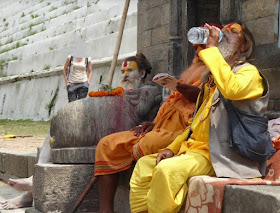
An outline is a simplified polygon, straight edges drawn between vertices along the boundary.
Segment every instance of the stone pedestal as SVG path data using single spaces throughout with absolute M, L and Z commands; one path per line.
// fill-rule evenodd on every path
M 75 201 L 79 198 L 86 186 L 90 181 L 93 175 L 94 166 L 89 164 L 87 165 L 70 165 L 48 164 L 37 164 L 35 167 L 35 173 L 33 183 L 33 193 L 35 206 L 36 210 L 43 212 L 56 211 L 69 212 L 74 205 Z M 97 184 L 90 192 L 82 203 L 77 212 L 98 212 L 98 203 Z
M 94 165 L 88 164 L 76 165 L 72 164 L 70 165 L 54 164 L 36 164 L 35 169 L 33 191 L 34 201 L 36 210 L 42 212 L 56 211 L 58 212 L 69 213 L 74 204 L 88 184 L 93 176 Z M 133 169 L 132 168 L 124 172 L 119 173 L 119 179 L 115 199 L 114 211 L 117 213 L 130 213 L 129 198 L 129 182 Z M 98 194 L 97 183 L 83 201 L 77 212 L 98 212 Z
M 52 162 L 56 164 L 93 164 L 95 161 L 95 152 L 96 146 L 92 146 L 94 147 L 86 147 L 70 148 L 52 149 Z

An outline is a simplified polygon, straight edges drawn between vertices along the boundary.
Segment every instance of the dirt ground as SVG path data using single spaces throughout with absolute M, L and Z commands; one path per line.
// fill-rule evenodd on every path
M 20 150 L 36 152 L 37 151 L 37 147 L 41 147 L 43 145 L 45 138 L 46 137 L 41 136 L 23 137 L 9 138 L 11 139 L 4 139 L 4 137 L 2 134 L 0 137 L 0 148 L 2 149 L 6 149 L 16 151 L 22 151 Z

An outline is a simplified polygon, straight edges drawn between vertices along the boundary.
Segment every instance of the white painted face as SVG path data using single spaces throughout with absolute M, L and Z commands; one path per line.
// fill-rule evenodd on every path
M 121 79 L 122 86 L 125 90 L 138 88 L 140 86 L 142 78 L 144 77 L 145 73 L 145 72 L 139 72 L 137 63 L 134 61 L 126 61 L 124 62 L 123 62 L 121 71 L 122 73 L 122 81 Z M 144 73 L 144 75 L 142 74 Z

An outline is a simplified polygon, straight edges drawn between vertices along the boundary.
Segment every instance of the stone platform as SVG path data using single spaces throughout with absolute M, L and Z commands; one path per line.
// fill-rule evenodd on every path
M 37 164 L 35 167 L 35 175 L 34 179 L 36 182 L 34 189 L 34 201 L 35 207 L 26 209 L 12 210 L 0 210 L 1 213 L 10 213 L 8 212 L 19 213 L 23 212 L 30 213 L 38 213 L 52 211 L 68 212 L 68 208 L 71 208 L 76 200 L 92 177 L 94 164 L 73 164 L 69 165 L 57 164 Z M 223 209 L 223 213 L 241 213 L 245 212 L 264 213 L 280 213 L 280 186 L 263 186 L 257 185 L 253 186 L 227 185 L 225 191 Z M 18 151 L 10 151 L 1 149 L 0 156 L 1 180 L 7 180 L 10 176 L 17 177 L 26 177 L 30 176 L 32 166 L 35 162 L 36 153 L 31 154 L 21 153 Z M 129 180 L 132 170 L 120 174 L 119 182 L 115 199 L 115 212 L 120 213 L 129 213 Z M 98 206 L 97 186 L 95 186 L 88 195 L 80 207 L 78 212 L 97 212 Z M 14 190 L 2 181 L 0 187 L 0 199 L 3 200 L 17 196 L 21 194 Z M 4 176 L 3 171 L 7 171 Z

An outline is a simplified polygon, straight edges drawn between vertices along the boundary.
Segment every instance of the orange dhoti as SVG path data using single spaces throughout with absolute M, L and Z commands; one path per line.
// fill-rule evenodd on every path
M 111 174 L 126 170 L 131 167 L 133 161 L 136 161 L 143 156 L 150 154 L 157 153 L 159 149 L 165 148 L 167 146 L 180 134 L 188 127 L 188 121 L 192 116 L 195 108 L 195 104 L 185 99 L 178 91 L 169 96 L 168 100 L 162 105 L 154 121 L 155 125 L 151 132 L 144 134 L 142 134 L 138 137 L 134 135 L 134 131 L 127 131 L 111 134 L 101 139 L 96 148 L 95 161 L 95 176 Z

